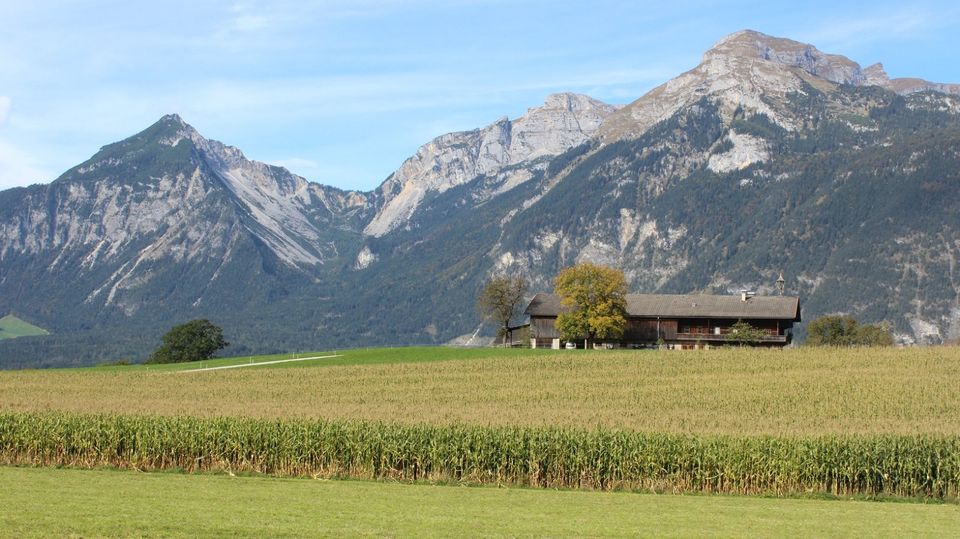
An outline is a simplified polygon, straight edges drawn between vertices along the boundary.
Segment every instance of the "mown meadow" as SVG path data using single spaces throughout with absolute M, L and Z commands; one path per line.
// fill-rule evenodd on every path
M 899 538 L 908 536 L 949 537 L 956 534 L 960 506 L 948 504 L 886 503 L 816 499 L 778 499 L 738 496 L 662 496 L 636 493 L 504 488 L 461 488 L 453 486 L 361 481 L 325 481 L 219 474 L 150 473 L 44 468 L 0 467 L 0 483 L 16 487 L 0 489 L 0 535 L 20 538 L 77 537 L 291 537 L 698 537 L 848 537 Z
M 960 481 L 960 348 L 832 349 L 613 352 L 419 349 L 356 351 L 309 363 L 194 373 L 137 366 L 80 370 L 4 372 L 0 377 L 0 450 L 4 463 L 123 468 L 239 471 L 289 476 L 346 477 L 573 488 L 784 495 L 810 493 L 956 499 Z

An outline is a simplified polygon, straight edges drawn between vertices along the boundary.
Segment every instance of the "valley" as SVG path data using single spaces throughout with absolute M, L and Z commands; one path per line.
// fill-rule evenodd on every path
M 960 99 L 954 86 L 913 79 L 889 79 L 880 65 L 862 68 L 854 61 L 792 40 L 742 30 L 723 39 L 705 53 L 699 65 L 626 105 L 610 105 L 577 93 L 554 94 L 516 119 L 501 118 L 483 128 L 444 135 L 428 142 L 371 192 L 347 191 L 307 181 L 282 168 L 248 160 L 239 149 L 205 138 L 176 114 L 167 115 L 141 133 L 106 147 L 50 184 L 0 191 L 0 312 L 16 311 L 54 335 L 0 342 L 0 367 L 91 365 L 105 361 L 144 359 L 169 324 L 206 317 L 224 327 L 234 355 L 277 353 L 287 350 L 465 342 L 477 334 L 484 343 L 492 335 L 472 307 L 478 290 L 490 275 L 519 275 L 531 282 L 531 292 L 548 291 L 558 269 L 584 260 L 619 267 L 627 274 L 632 293 L 731 293 L 747 289 L 770 295 L 782 271 L 788 295 L 801 296 L 804 321 L 826 314 L 851 314 L 864 322 L 889 324 L 900 344 L 936 344 L 960 338 L 960 278 L 956 277 L 960 188 Z

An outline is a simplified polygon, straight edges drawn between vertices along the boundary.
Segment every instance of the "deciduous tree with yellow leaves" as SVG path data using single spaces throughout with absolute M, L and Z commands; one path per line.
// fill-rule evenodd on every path
M 626 325 L 626 300 L 627 284 L 623 272 L 617 269 L 589 263 L 582 263 L 563 269 L 555 279 L 555 291 L 561 300 L 561 304 L 569 310 L 560 313 L 555 324 L 562 339 L 567 341 L 586 340 L 588 344 L 596 340 L 617 339 L 622 336 Z

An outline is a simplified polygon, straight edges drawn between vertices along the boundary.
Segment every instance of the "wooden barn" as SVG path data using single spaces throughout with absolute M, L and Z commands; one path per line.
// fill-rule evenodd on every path
M 599 343 L 606 347 L 644 348 L 658 345 L 679 349 L 708 348 L 730 344 L 731 327 L 740 320 L 766 332 L 759 345 L 781 348 L 791 342 L 793 325 L 801 320 L 799 298 L 786 296 L 758 296 L 745 292 L 738 296 L 693 294 L 689 295 L 632 294 L 626 296 L 627 325 L 622 340 Z M 524 312 L 530 317 L 531 345 L 538 348 L 559 348 L 564 345 L 555 326 L 556 317 L 563 311 L 559 297 L 553 294 L 537 293 Z M 573 344 L 583 347 L 582 341 Z

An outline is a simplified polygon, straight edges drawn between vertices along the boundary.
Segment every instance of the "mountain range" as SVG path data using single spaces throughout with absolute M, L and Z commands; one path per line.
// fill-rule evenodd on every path
M 888 77 L 880 64 L 868 67 L 795 41 L 742 30 L 723 39 L 705 53 L 700 64 L 624 106 L 610 105 L 584 95 L 555 94 L 517 119 L 502 118 L 483 128 L 443 135 L 422 146 L 373 192 L 355 192 L 312 183 L 283 169 L 246 159 L 240 150 L 203 137 L 177 115 L 167 115 L 139 134 L 108 146 L 49 184 L 0 191 L 0 314 L 10 313 L 50 330 L 52 335 L 0 341 L 0 367 L 49 366 L 144 358 L 172 324 L 206 317 L 223 327 L 235 353 L 414 343 L 481 343 L 488 334 L 474 306 L 479 287 L 493 274 L 523 275 L 533 291 L 548 290 L 559 268 L 584 260 L 623 268 L 634 292 L 774 293 L 774 282 L 782 271 L 788 293 L 801 296 L 804 320 L 836 312 L 890 325 L 902 343 L 936 343 L 960 338 L 960 86 Z

